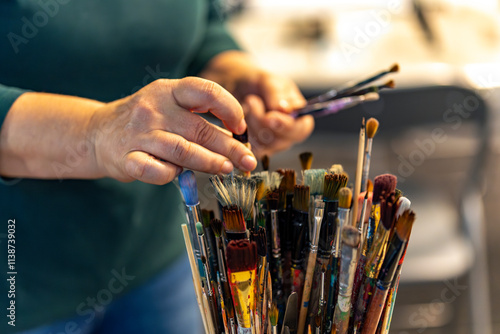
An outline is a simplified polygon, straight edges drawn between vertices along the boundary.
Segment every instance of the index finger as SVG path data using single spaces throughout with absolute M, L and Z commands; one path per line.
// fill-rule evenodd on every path
M 238 134 L 242 134 L 246 129 L 246 125 L 242 108 L 238 101 L 231 94 L 218 84 L 214 82 L 200 78 L 192 77 L 188 77 L 179 80 L 172 90 L 172 94 L 178 105 L 194 112 L 202 112 L 200 113 L 210 112 L 222 121 L 226 127 L 232 132 Z

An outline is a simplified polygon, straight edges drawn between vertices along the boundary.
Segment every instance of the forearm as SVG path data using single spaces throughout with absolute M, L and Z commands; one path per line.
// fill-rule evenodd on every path
M 94 111 L 104 104 L 96 101 L 75 97 L 41 93 L 25 93 L 18 98 L 9 111 L 0 131 L 0 175 L 6 177 L 20 177 L 54 179 L 59 178 L 98 178 L 103 176 L 98 170 L 94 156 L 92 140 L 89 136 L 87 127 Z

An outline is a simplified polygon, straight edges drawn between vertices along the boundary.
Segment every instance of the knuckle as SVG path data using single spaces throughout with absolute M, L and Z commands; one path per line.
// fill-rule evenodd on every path
M 240 144 L 234 140 L 230 144 L 228 152 L 228 157 L 235 157 L 237 155 L 239 146 Z
M 187 160 L 188 160 L 192 153 L 192 144 L 188 141 L 183 138 L 180 138 L 175 144 L 173 148 L 173 152 L 172 153 L 175 160 L 181 163 L 186 161 Z
M 194 134 L 195 142 L 199 144 L 206 144 L 210 143 L 214 140 L 215 132 L 215 131 L 211 124 L 207 121 L 201 118 L 200 122 L 197 123 L 194 128 Z
M 222 91 L 219 85 L 214 82 L 208 80 L 204 80 L 202 84 L 200 89 L 202 93 L 207 99 L 211 101 L 215 101 L 219 97 L 222 92 Z

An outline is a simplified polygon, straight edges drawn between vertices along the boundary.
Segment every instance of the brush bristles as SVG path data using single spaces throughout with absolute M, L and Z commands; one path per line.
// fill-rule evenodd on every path
M 271 172 L 266 171 L 262 172 L 256 173 L 251 177 L 256 179 L 260 177 L 263 181 L 263 185 L 259 187 L 259 183 L 257 182 L 257 186 L 256 199 L 260 200 L 265 197 L 268 192 L 277 189 L 281 183 L 282 177 L 278 172 Z
M 400 239 L 400 240 L 404 241 L 408 241 L 408 240 L 410 236 L 413 224 L 416 218 L 415 214 L 412 210 L 406 209 L 398 219 L 395 227 L 396 233 Z
M 384 85 L 385 87 L 393 89 L 394 87 L 395 89 L 395 84 L 394 80 L 391 80 L 389 81 L 385 84 Z
M 218 175 L 210 177 L 210 181 L 215 191 L 216 196 L 221 205 L 226 207 L 235 205 L 242 209 L 244 217 L 249 217 L 253 207 L 257 190 L 255 180 L 250 178 L 243 177 L 238 175 L 234 176 L 227 175 L 221 176 Z
M 279 313 L 277 305 L 275 302 L 273 302 L 269 313 L 270 323 L 271 321 L 271 326 L 277 326 L 278 319 Z
M 257 254 L 262 257 L 265 257 L 267 253 L 267 246 L 266 231 L 264 227 L 260 227 L 253 233 L 252 234 L 252 241 L 255 241 L 257 249 Z
M 236 206 L 232 206 L 230 207 L 223 207 L 222 209 L 224 221 L 224 227 L 226 231 L 233 232 L 246 232 L 246 225 L 243 214 L 241 209 Z
M 373 182 L 369 179 L 368 178 L 367 185 L 367 189 L 366 187 L 368 193 L 372 192 L 373 194 L 373 189 L 374 187 Z
M 335 174 L 339 174 L 344 172 L 343 166 L 340 164 L 334 164 L 330 167 L 329 171 L 330 173 Z
M 280 184 L 280 190 L 283 186 L 284 191 L 289 194 L 294 192 L 294 187 L 296 184 L 296 175 L 295 170 L 291 169 L 278 169 L 277 172 L 283 176 L 283 177 Z
M 352 201 L 352 191 L 351 189 L 347 187 L 344 187 L 339 190 L 339 207 L 341 208 L 348 209 L 351 207 Z
M 342 228 L 342 243 L 350 247 L 354 248 L 358 247 L 359 244 L 361 239 L 361 235 L 360 231 L 356 228 L 352 226 L 348 225 L 347 225 Z
M 266 196 L 267 210 L 269 211 L 274 210 L 278 210 L 278 203 L 279 195 L 278 190 L 274 190 L 276 191 L 269 192 Z
M 269 166 L 270 162 L 269 157 L 266 155 L 264 155 L 261 160 L 263 169 L 263 171 L 267 171 L 269 170 Z
M 300 160 L 301 164 L 302 170 L 308 170 L 310 169 L 312 165 L 313 155 L 311 152 L 304 152 L 299 155 Z
M 379 121 L 374 118 L 370 118 L 366 123 L 366 132 L 367 138 L 373 138 L 375 135 L 377 131 L 379 126 Z
M 387 230 L 390 230 L 394 224 L 395 220 L 395 215 L 397 208 L 397 204 L 396 200 L 395 195 L 394 193 L 391 193 L 380 202 L 381 208 L 381 217 L 380 219 L 384 226 Z
M 294 209 L 300 211 L 304 212 L 308 212 L 309 210 L 310 195 L 310 191 L 308 186 L 300 185 L 296 185 L 294 189 L 294 193 L 293 204 Z
M 399 72 L 399 64 L 395 63 L 397 64 L 392 65 L 392 66 L 389 71 L 392 72 Z
M 256 193 L 255 197 L 256 201 L 260 201 L 264 197 L 266 189 L 265 187 L 265 183 L 263 178 L 259 176 L 254 175 L 250 178 L 255 181 L 256 187 Z
M 208 228 L 210 225 L 211 220 L 215 217 L 214 215 L 214 211 L 210 210 L 202 209 L 201 212 L 202 214 L 203 226 Z
M 346 173 L 342 173 L 338 174 L 329 174 L 325 175 L 324 188 L 324 199 L 332 201 L 333 200 L 338 200 L 338 193 L 341 188 L 346 186 L 348 181 L 348 177 Z
M 196 225 L 196 230 L 198 235 L 200 236 L 204 234 L 203 226 L 201 222 L 197 222 Z
M 397 177 L 391 174 L 383 174 L 375 177 L 374 181 L 373 198 L 373 203 L 378 204 L 380 201 L 380 197 L 382 193 L 389 194 L 395 191 L 397 183 Z
M 222 222 L 220 219 L 215 218 L 211 220 L 210 225 L 216 237 L 220 237 L 222 234 L 223 223 Z
M 302 183 L 307 186 L 309 186 L 311 195 L 322 195 L 324 190 L 324 177 L 326 174 L 326 169 L 310 169 L 308 170 L 302 170 Z
M 240 240 L 233 240 L 228 243 L 226 252 L 227 268 L 232 272 L 237 272 L 253 270 L 256 268 L 257 260 L 257 248 L 256 243 L 245 239 Z
M 178 177 L 180 188 L 186 204 L 190 206 L 195 205 L 199 203 L 197 186 L 196 179 L 194 172 L 190 170 L 187 170 L 180 174 Z

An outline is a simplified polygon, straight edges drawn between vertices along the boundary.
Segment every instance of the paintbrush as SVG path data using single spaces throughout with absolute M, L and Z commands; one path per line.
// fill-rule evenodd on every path
M 245 219 L 251 219 L 257 189 L 255 180 L 237 175 L 232 177 L 229 175 L 215 175 L 209 178 L 210 182 L 214 188 L 216 197 L 222 207 L 227 207 L 235 205 L 241 209 Z
M 185 243 L 192 274 L 193 283 L 195 290 L 196 297 L 202 320 L 204 327 L 206 333 L 210 333 L 209 330 L 209 326 L 203 301 L 203 296 L 201 284 L 201 280 L 197 266 L 191 242 L 191 238 L 189 234 L 188 227 L 186 224 L 182 224 L 181 226 L 184 239 Z
M 318 244 L 321 225 L 321 222 L 323 218 L 324 209 L 324 205 L 315 209 L 314 217 L 315 223 L 313 226 L 313 230 L 311 240 L 311 245 L 308 259 L 303 293 L 301 300 L 301 304 L 299 318 L 298 332 L 302 333 L 304 329 L 306 323 L 311 289 L 313 282 L 314 271 L 318 249 Z
M 359 226 L 357 223 L 358 209 L 358 203 L 357 199 L 358 199 L 360 193 L 362 177 L 363 169 L 363 162 L 365 147 L 365 136 L 366 132 L 365 125 L 365 121 L 363 117 L 359 136 L 357 165 L 356 172 L 354 190 L 354 201 L 352 211 L 353 212 L 351 222 L 350 224 L 355 227 Z
M 277 171 L 284 176 L 283 177 L 279 189 L 279 204 L 280 210 L 278 214 L 279 220 L 279 226 L 281 245 L 282 260 L 283 280 L 283 289 L 285 296 L 290 294 L 291 290 L 291 262 L 292 244 L 290 227 L 292 223 L 293 207 L 293 202 L 294 188 L 296 184 L 296 174 L 294 170 L 290 169 L 281 169 Z
M 278 201 L 276 191 L 268 194 L 267 198 L 268 208 L 270 215 L 269 219 L 270 223 L 268 227 L 269 234 L 271 235 L 270 244 L 271 251 L 270 266 L 272 282 L 273 299 L 277 304 L 280 309 L 284 309 L 285 297 L 283 289 L 283 276 L 282 267 L 281 244 L 278 217 Z
M 364 86 L 379 79 L 388 74 L 400 71 L 399 70 L 399 64 L 394 64 L 387 70 L 382 71 L 364 80 L 358 82 L 345 88 L 338 91 L 333 89 L 315 97 L 308 100 L 308 104 L 312 104 L 329 100 L 333 98 L 338 98 L 346 96 L 352 94 Z
M 348 225 L 343 227 L 342 232 L 342 247 L 339 278 L 339 289 L 338 298 L 334 313 L 334 324 L 337 334 L 343 334 L 347 333 L 350 318 L 351 298 L 354 276 L 356 268 L 356 263 L 358 248 L 360 242 L 361 234 L 357 228 Z
M 362 89 L 356 91 L 349 95 L 350 96 L 364 95 L 371 92 L 379 93 L 381 90 L 386 89 L 391 89 L 395 88 L 395 82 L 392 80 L 390 80 L 385 83 L 381 85 L 375 85 Z
M 220 285 L 222 293 L 221 306 L 224 311 L 225 315 L 227 319 L 227 326 L 230 334 L 236 334 L 236 324 L 231 294 L 229 284 L 227 278 L 227 271 L 225 262 L 225 258 L 224 243 L 222 235 L 223 229 L 223 224 L 221 220 L 217 219 L 211 219 L 211 225 L 212 229 L 216 238 L 217 247 L 218 253 L 217 251 L 218 267 L 220 268 L 219 275 Z
M 240 135 L 234 134 L 233 132 L 233 138 L 239 141 L 245 145 L 250 151 L 251 149 L 251 144 L 249 143 L 248 136 L 248 129 L 246 129 L 244 133 Z M 245 177 L 250 177 L 251 173 L 250 171 L 244 171 L 238 170 L 239 174 Z M 233 172 L 230 173 L 233 174 Z
M 259 227 L 252 235 L 252 241 L 256 242 L 258 259 L 257 270 L 257 297 L 255 317 L 255 324 L 256 332 L 260 333 L 262 326 L 262 317 L 264 304 L 265 286 L 265 277 L 267 265 L 267 246 L 266 231 L 264 227 Z
M 406 210 L 400 217 L 397 222 L 395 227 L 395 231 L 388 245 L 387 253 L 378 276 L 376 288 L 367 312 L 362 332 L 364 334 L 375 334 L 383 310 L 390 285 L 393 280 L 399 263 L 405 248 L 404 245 L 408 242 L 415 216 L 414 212 L 410 210 Z
M 292 292 L 296 292 L 298 296 L 302 296 L 302 290 L 304 282 L 304 261 L 306 249 L 306 245 L 308 240 L 309 200 L 309 186 L 297 185 L 294 188 L 293 207 L 294 209 L 291 229 L 292 251 L 291 258 L 292 264 L 291 268 L 292 286 Z M 299 303 L 301 298 L 298 297 Z
M 219 333 L 224 332 L 224 328 L 222 323 L 221 323 L 219 318 L 220 314 L 217 305 L 217 301 L 214 295 L 214 291 L 212 283 L 208 276 L 204 279 L 202 277 L 202 286 L 204 286 L 204 291 L 207 297 L 209 313 L 215 330 Z M 208 272 L 208 265 L 206 257 L 202 254 L 201 259 L 202 265 L 204 266 L 205 272 Z
M 226 259 L 229 281 L 238 323 L 238 333 L 243 334 L 252 334 L 252 324 L 251 320 L 255 305 L 256 272 L 257 260 L 257 255 L 256 244 L 247 240 L 231 240 L 227 246 Z
M 373 243 L 368 253 L 364 273 L 363 283 L 361 285 L 356 306 L 354 322 L 354 329 L 357 334 L 362 328 L 364 318 L 366 314 L 367 308 L 370 303 L 374 290 L 375 290 L 376 280 L 385 256 L 386 245 L 394 222 L 396 208 L 395 201 L 395 195 L 393 193 L 380 201 L 381 211 L 381 224 L 379 224 L 374 237 Z
M 366 191 L 366 188 L 369 175 L 371 156 L 372 147 L 373 143 L 373 139 L 377 132 L 379 126 L 379 122 L 374 118 L 370 118 L 366 123 L 366 135 L 367 139 L 365 152 L 364 159 L 363 171 L 361 185 L 361 192 Z
M 380 220 L 380 199 L 382 198 L 382 194 L 393 192 L 396 188 L 397 180 L 396 176 L 389 174 L 383 174 L 374 178 L 374 184 L 372 200 L 373 203 L 370 210 L 370 215 L 368 223 L 366 227 L 366 231 L 363 231 L 361 254 L 359 258 L 355 277 L 352 298 L 352 305 L 357 305 L 359 299 L 364 297 L 359 295 L 364 278 L 364 271 L 366 264 L 368 253 L 372 245 L 376 230 Z M 353 312 L 358 314 L 358 326 L 361 326 L 359 318 L 364 316 L 364 310 L 358 310 L 354 307 Z
M 304 152 L 299 155 L 299 157 L 301 165 L 303 171 L 311 169 L 313 158 L 313 154 L 310 152 Z
M 361 103 L 371 101 L 375 101 L 380 98 L 379 93 L 371 92 L 364 95 L 354 96 L 349 96 L 337 99 L 332 101 L 322 102 L 317 103 L 308 105 L 300 109 L 294 111 L 289 115 L 295 118 L 299 118 L 308 115 L 318 118 L 326 116 L 337 113 L 342 110 L 355 106 Z
M 297 333 L 297 328 L 298 306 L 299 302 L 298 300 L 298 296 L 296 292 L 292 292 L 288 298 L 287 304 L 284 317 L 282 328 L 282 332 L 284 332 L 286 327 L 287 327 L 290 333 L 293 334 Z
M 213 276 L 210 277 L 212 281 L 216 282 L 216 274 L 219 270 L 218 266 L 217 255 L 216 239 L 215 238 L 214 233 L 211 227 L 211 222 L 215 216 L 213 210 L 209 210 L 201 209 L 202 216 L 202 220 L 205 238 L 207 242 L 207 258 L 209 261 L 210 271 Z
M 278 319 L 279 315 L 278 308 L 276 304 L 277 303 L 273 303 L 269 314 L 271 331 L 272 334 L 278 334 Z
M 312 230 L 314 223 L 314 211 L 316 207 L 316 203 L 322 203 L 324 186 L 324 177 L 326 174 L 326 169 L 309 169 L 301 171 L 303 185 L 309 186 L 310 190 L 309 216 L 309 235 L 312 236 Z
M 178 176 L 180 189 L 185 201 L 187 218 L 190 231 L 191 243 L 197 262 L 197 266 L 201 266 L 201 259 L 200 246 L 197 238 L 196 223 L 202 221 L 201 211 L 198 196 L 198 192 L 196 180 L 194 172 L 190 170 L 186 170 Z

